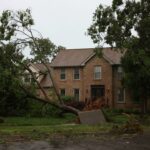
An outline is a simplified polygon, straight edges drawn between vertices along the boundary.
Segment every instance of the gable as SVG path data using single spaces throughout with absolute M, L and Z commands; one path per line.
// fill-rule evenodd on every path
M 99 58 L 99 57 L 95 55 L 89 59 L 86 63 L 84 67 L 84 68 L 88 68 L 90 66 L 106 66 L 104 67 L 108 66 L 111 66 L 110 62 L 103 57 Z
M 51 66 L 54 67 L 71 67 L 80 66 L 84 65 L 84 61 L 91 57 L 92 56 L 94 51 L 92 50 L 94 49 L 70 49 L 66 50 L 62 50 L 57 54 L 56 58 L 52 61 Z
M 91 48 L 87 49 L 74 49 L 62 50 L 60 51 L 52 62 L 51 65 L 51 67 L 76 67 L 83 66 L 94 56 L 95 56 L 94 48 Z M 108 61 L 111 65 L 118 64 L 120 64 L 121 60 L 121 57 L 124 55 L 121 53 L 116 51 L 111 49 L 112 48 L 105 48 L 102 50 L 103 56 L 103 58 Z

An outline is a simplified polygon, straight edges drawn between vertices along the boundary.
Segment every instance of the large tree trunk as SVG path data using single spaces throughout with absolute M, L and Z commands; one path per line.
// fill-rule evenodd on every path
M 65 104 L 58 103 L 48 100 L 50 99 L 45 99 L 44 97 L 44 99 L 40 97 L 38 97 L 35 95 L 29 92 L 25 87 L 21 86 L 21 87 L 24 91 L 26 93 L 27 97 L 41 102 L 49 104 L 55 107 L 68 112 L 72 113 L 76 115 L 79 115 L 77 114 L 81 111 L 73 107 L 65 105 Z
M 24 91 L 26 94 L 28 98 L 30 98 L 40 101 L 44 103 L 47 103 L 55 107 L 68 112 L 72 113 L 76 115 L 79 115 L 77 114 L 81 111 L 73 107 L 65 105 L 65 104 L 60 101 L 59 102 L 55 101 L 57 102 L 50 100 L 50 99 L 47 94 L 44 90 L 43 88 L 36 79 L 35 79 L 37 83 L 38 87 L 42 92 L 44 96 L 44 98 L 39 97 L 30 92 L 30 91 L 23 86 L 20 87 L 24 90 Z M 33 74 L 33 78 L 35 78 L 34 76 Z M 31 74 L 32 76 L 32 71 Z

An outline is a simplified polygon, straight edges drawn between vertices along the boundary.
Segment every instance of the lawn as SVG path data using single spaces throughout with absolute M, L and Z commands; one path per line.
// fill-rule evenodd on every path
M 12 117 L 4 118 L 4 123 L 1 123 L 0 126 L 0 139 L 4 139 L 6 140 L 11 138 L 11 141 L 14 137 L 16 140 L 16 136 L 22 139 L 43 139 L 57 135 L 60 136 L 68 136 L 66 137 L 81 135 L 97 134 L 101 133 L 106 132 L 111 128 L 111 125 L 107 123 L 104 125 L 100 125 L 92 126 L 75 124 L 76 116 L 70 115 L 65 115 L 67 116 L 61 118 L 55 117 L 57 118 L 52 117 L 40 118 L 20 117 Z
M 108 123 L 91 126 L 85 125 L 75 124 L 76 116 L 69 114 L 68 114 L 63 117 L 45 117 L 41 118 L 27 117 L 10 117 L 4 118 L 4 123 L 0 123 L 0 142 L 4 140 L 13 139 L 13 140 L 18 138 L 21 139 L 43 139 L 55 136 L 67 136 L 67 137 L 87 135 L 96 135 L 109 132 L 114 124 L 121 125 L 127 122 L 128 118 L 127 116 L 121 113 L 117 113 L 113 111 L 107 110 L 105 110 L 105 115 L 109 118 L 109 122 Z M 146 128 L 150 129 L 150 123 Z
M 42 118 L 34 117 L 8 117 L 4 118 L 4 123 L 0 124 L 0 126 L 33 126 L 37 125 L 35 126 L 52 125 L 59 125 L 64 124 L 71 123 L 76 120 L 74 119 L 76 118 L 75 116 L 71 114 L 68 114 L 63 117 L 40 117 Z

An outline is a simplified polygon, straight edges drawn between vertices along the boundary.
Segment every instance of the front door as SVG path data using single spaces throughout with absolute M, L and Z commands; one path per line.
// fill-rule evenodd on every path
M 105 96 L 105 86 L 103 85 L 91 85 L 91 96 L 92 100 L 94 100 L 101 97 Z

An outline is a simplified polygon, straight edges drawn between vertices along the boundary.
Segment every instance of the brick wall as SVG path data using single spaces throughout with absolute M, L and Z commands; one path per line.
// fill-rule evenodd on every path
M 60 90 L 65 88 L 66 92 L 66 95 L 71 96 L 73 96 L 73 89 L 76 88 L 80 89 L 80 100 L 84 101 L 86 99 L 90 99 L 91 97 L 91 85 L 104 85 L 105 87 L 105 95 L 108 101 L 109 105 L 112 105 L 112 68 L 111 66 L 105 59 L 94 56 L 94 57 L 89 60 L 84 67 L 80 67 L 80 79 L 78 80 L 74 80 L 73 76 L 74 70 L 74 69 L 75 68 L 71 67 L 66 68 L 66 78 L 65 80 L 61 80 L 60 77 L 60 72 L 61 68 L 54 68 L 53 71 L 53 75 L 55 79 L 55 83 L 57 84 L 57 88 Z M 95 80 L 94 77 L 94 67 L 96 66 L 101 66 L 102 70 L 102 78 L 99 80 Z
M 75 88 L 79 88 L 81 93 L 83 92 L 82 91 L 82 87 L 83 71 L 82 73 L 83 69 L 81 67 L 80 70 L 80 78 L 79 80 L 75 80 L 73 77 L 74 69 L 75 68 L 70 67 L 66 68 L 66 78 L 65 80 L 61 80 L 60 77 L 60 72 L 61 68 L 54 68 L 53 73 L 53 74 L 55 81 L 56 84 L 59 92 L 60 92 L 60 89 L 65 89 L 67 97 L 68 96 L 73 96 L 73 89 Z M 83 95 L 81 94 L 80 95 L 80 99 L 83 99 Z
M 122 85 L 121 81 L 118 74 L 118 68 L 119 66 L 117 65 L 115 66 L 113 66 L 113 84 L 112 82 L 113 86 L 113 103 L 114 101 L 113 106 L 114 108 L 125 109 L 136 108 L 140 109 L 140 105 L 136 103 L 134 103 L 131 99 L 131 94 L 129 90 L 127 89 L 123 89 L 125 90 L 124 95 L 124 101 L 120 102 L 116 99 L 118 99 L 117 96 L 118 98 L 117 93 L 119 88 L 123 88 Z
M 99 58 L 96 56 L 94 57 L 89 61 L 87 63 L 83 70 L 84 76 L 84 91 L 83 96 L 84 94 L 84 100 L 85 98 L 90 99 L 91 97 L 91 85 L 104 85 L 105 87 L 105 100 L 106 98 L 110 106 L 112 105 L 112 68 L 110 64 L 103 58 Z M 94 79 L 94 67 L 96 66 L 101 66 L 102 72 L 102 74 L 101 79 L 97 80 Z

